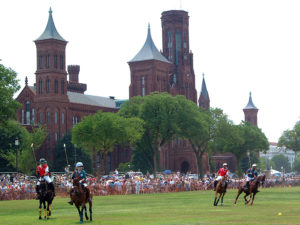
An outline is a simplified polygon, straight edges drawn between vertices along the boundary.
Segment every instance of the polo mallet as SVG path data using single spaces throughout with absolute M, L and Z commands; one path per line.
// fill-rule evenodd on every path
M 66 150 L 66 144 L 62 145 L 64 146 L 65 153 L 67 164 L 68 166 L 69 164 Z
M 36 157 L 34 151 L 33 144 L 32 142 L 31 147 L 33 154 L 35 162 L 35 163 L 37 166 L 37 162 Z

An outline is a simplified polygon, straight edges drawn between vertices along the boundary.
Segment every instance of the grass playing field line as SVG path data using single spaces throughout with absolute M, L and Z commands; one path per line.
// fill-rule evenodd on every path
M 213 207 L 214 195 L 212 191 L 202 191 L 161 194 L 104 196 L 105 197 L 94 197 L 93 202 L 93 222 L 84 222 L 84 224 L 126 224 L 130 225 L 159 224 L 163 225 L 167 224 L 178 225 L 211 224 L 294 224 L 300 224 L 300 187 L 294 187 L 292 188 L 278 188 L 262 189 L 257 195 L 253 206 L 248 205 L 244 205 L 243 198 L 241 195 L 236 207 L 233 204 L 237 190 L 231 190 L 225 195 L 224 206 Z M 79 217 L 76 208 L 67 204 L 68 199 L 64 198 L 56 198 L 53 205 L 53 214 L 49 221 L 44 220 L 38 221 L 38 201 L 34 200 L 10 201 L 0 201 L 0 224 L 6 225 L 53 224 L 58 225 L 79 224 Z M 277 214 L 281 212 L 281 217 Z

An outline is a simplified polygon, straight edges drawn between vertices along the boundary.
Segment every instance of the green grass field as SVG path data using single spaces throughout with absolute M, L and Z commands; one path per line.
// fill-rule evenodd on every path
M 300 224 L 300 187 L 294 188 L 280 188 L 262 189 L 257 195 L 253 206 L 245 205 L 241 195 L 236 207 L 233 204 L 237 190 L 231 190 L 225 195 L 224 206 L 213 207 L 214 196 L 212 191 L 202 191 L 160 194 L 116 196 L 94 197 L 93 202 L 93 222 L 85 221 L 84 224 L 129 224 L 127 225 L 142 224 L 228 224 Z M 37 224 L 54 224 L 58 225 L 79 224 L 79 217 L 77 211 L 74 206 L 69 205 L 66 198 L 57 198 L 54 200 L 52 216 L 48 221 L 44 220 L 38 221 L 38 201 L 34 200 L 10 201 L 0 201 L 0 224 L 6 225 Z M 282 216 L 277 215 L 281 212 Z

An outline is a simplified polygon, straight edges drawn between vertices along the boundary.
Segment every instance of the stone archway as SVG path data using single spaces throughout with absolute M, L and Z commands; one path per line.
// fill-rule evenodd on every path
M 181 173 L 187 173 L 190 169 L 190 165 L 187 161 L 183 161 L 181 164 Z

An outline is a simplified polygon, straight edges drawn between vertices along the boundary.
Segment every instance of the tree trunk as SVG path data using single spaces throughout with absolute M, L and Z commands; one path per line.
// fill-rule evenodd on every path
M 202 162 L 202 158 L 204 153 L 205 152 L 201 151 L 197 153 L 196 156 L 198 168 L 198 172 L 200 176 L 200 179 L 204 178 L 203 177 L 203 173 Z
M 154 178 L 156 178 L 157 164 L 157 153 L 156 149 L 154 149 L 153 156 L 153 170 Z
M 105 165 L 107 153 L 104 151 L 100 151 L 100 156 L 101 154 L 100 159 L 101 159 L 100 162 L 100 175 L 105 175 L 106 173 L 106 165 Z
M 243 174 L 241 169 L 240 162 L 240 158 L 239 157 L 235 158 L 237 159 L 237 166 L 236 170 L 239 177 L 242 177 Z

